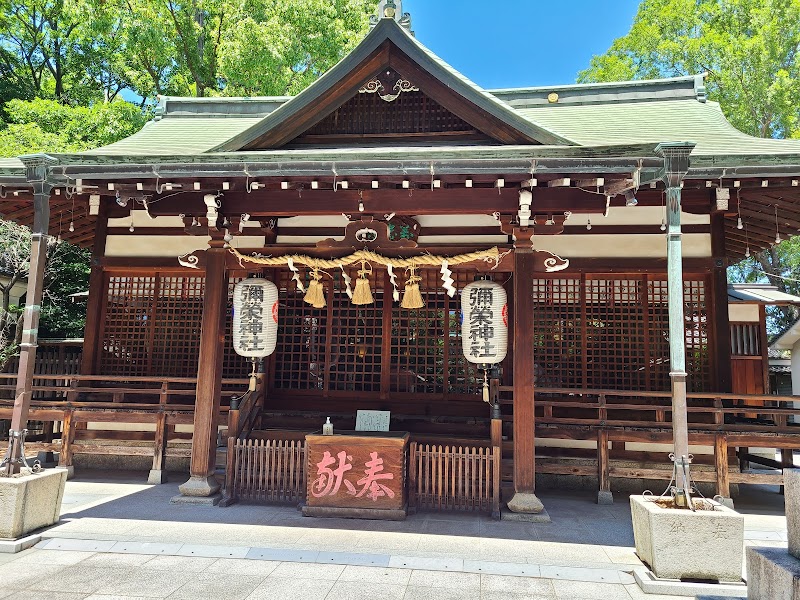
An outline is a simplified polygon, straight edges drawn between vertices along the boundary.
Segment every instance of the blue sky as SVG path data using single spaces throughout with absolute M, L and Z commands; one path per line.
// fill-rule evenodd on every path
M 578 71 L 587 67 L 592 56 L 606 51 L 614 39 L 628 33 L 639 4 L 638 0 L 495 0 L 489 2 L 476 0 L 403 0 L 403 10 L 412 14 L 412 26 L 419 40 L 444 60 L 482 87 L 495 88 L 574 83 Z

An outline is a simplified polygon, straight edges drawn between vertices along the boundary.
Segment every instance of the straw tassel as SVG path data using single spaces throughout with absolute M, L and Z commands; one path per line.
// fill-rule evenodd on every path
M 401 307 L 407 309 L 416 309 L 424 307 L 425 305 L 420 292 L 419 283 L 422 278 L 416 275 L 416 268 L 412 266 L 407 270 L 410 274 L 406 282 Z
M 308 288 L 304 297 L 304 301 L 309 304 L 318 309 L 326 307 L 324 288 L 320 280 L 322 279 L 319 269 L 313 269 L 311 273 L 311 280 L 308 285 Z
M 368 276 L 372 273 L 372 268 L 370 264 L 365 261 L 362 261 L 362 269 L 358 271 L 359 278 L 357 279 L 352 299 L 352 303 L 355 305 L 365 305 L 372 304 L 374 300 L 369 284 Z

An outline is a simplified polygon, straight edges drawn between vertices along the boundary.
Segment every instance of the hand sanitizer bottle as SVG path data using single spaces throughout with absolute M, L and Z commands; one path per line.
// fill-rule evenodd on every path
M 326 417 L 326 422 L 323 426 L 323 435 L 333 435 L 333 426 L 330 420 L 330 417 Z

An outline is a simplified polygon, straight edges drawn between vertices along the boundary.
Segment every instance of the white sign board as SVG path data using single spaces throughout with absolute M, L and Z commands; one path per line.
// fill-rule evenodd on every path
M 355 431 L 372 431 L 389 432 L 390 411 L 358 410 Z

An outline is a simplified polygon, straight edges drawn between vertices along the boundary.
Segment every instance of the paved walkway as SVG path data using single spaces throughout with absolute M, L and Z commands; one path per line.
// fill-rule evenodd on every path
M 16 555 L 0 555 L 0 599 L 43 599 L 182 598 L 312 600 L 404 599 L 445 600 L 664 599 L 677 597 L 642 594 L 630 572 L 641 563 L 634 554 L 629 505 L 621 496 L 614 506 L 597 506 L 588 492 L 540 494 L 553 521 L 549 524 L 497 522 L 483 516 L 442 513 L 421 513 L 401 522 L 303 518 L 294 507 L 239 505 L 223 508 L 168 504 L 180 481 L 159 486 L 147 486 L 139 474 L 123 477 L 107 473 L 81 473 L 67 484 L 60 524 L 48 530 L 37 547 Z M 745 513 L 747 544 L 786 546 L 786 527 L 782 499 L 773 488 L 757 488 L 737 502 L 737 509 Z

